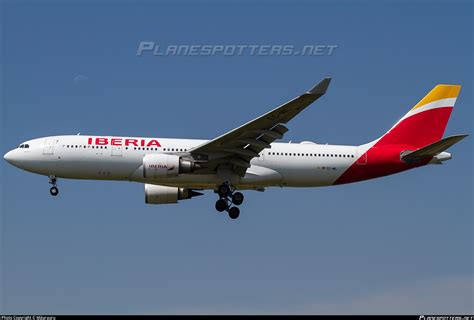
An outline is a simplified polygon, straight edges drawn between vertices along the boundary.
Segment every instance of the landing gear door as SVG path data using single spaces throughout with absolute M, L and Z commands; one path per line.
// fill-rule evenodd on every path
M 46 155 L 51 155 L 53 154 L 54 140 L 55 139 L 49 138 L 45 140 L 45 142 L 43 150 L 43 154 Z

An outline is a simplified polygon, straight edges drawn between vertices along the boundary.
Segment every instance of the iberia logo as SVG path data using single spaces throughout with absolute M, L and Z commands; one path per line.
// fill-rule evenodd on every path
M 123 138 L 113 138 L 95 137 L 97 138 L 88 137 L 88 145 L 104 145 L 121 146 L 125 146 L 148 147 L 161 147 L 160 143 L 155 139 L 145 139 Z

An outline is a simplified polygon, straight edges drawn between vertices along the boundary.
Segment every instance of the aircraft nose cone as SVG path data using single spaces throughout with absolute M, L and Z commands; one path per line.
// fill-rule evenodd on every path
M 13 164 L 14 158 L 13 151 L 11 151 L 7 152 L 4 156 L 4 158 L 8 163 Z

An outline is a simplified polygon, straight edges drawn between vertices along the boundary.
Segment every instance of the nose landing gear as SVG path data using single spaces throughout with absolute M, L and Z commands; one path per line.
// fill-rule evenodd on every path
M 50 176 L 49 179 L 49 183 L 53 185 L 50 189 L 50 194 L 53 196 L 57 196 L 59 193 L 59 189 L 57 187 L 57 180 L 55 176 Z
M 226 211 L 231 219 L 237 219 L 240 214 L 240 210 L 237 206 L 242 205 L 244 198 L 243 194 L 239 192 L 235 192 L 235 188 L 227 183 L 224 183 L 218 187 L 217 192 L 220 198 L 220 199 L 216 201 L 215 207 L 217 211 L 221 212 Z

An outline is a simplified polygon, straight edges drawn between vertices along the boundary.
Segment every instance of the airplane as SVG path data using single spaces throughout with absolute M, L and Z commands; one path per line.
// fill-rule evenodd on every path
M 49 177 L 51 196 L 57 196 L 59 192 L 57 185 L 58 178 L 130 181 L 144 183 L 145 203 L 150 204 L 169 204 L 202 195 L 201 190 L 212 190 L 219 195 L 214 208 L 220 212 L 226 211 L 231 219 L 239 218 L 239 207 L 244 201 L 242 190 L 264 191 L 267 187 L 315 187 L 347 184 L 389 175 L 431 164 L 440 164 L 453 157 L 446 150 L 467 136 L 462 134 L 442 138 L 461 86 L 441 84 L 437 85 L 384 134 L 371 142 L 356 146 L 319 144 L 309 141 L 297 143 L 274 142 L 282 138 L 288 130 L 286 124 L 307 107 L 325 94 L 332 78 L 325 78 L 310 90 L 253 120 L 211 140 L 80 135 L 62 135 L 45 137 L 26 141 L 4 155 L 5 160 L 20 169 Z

